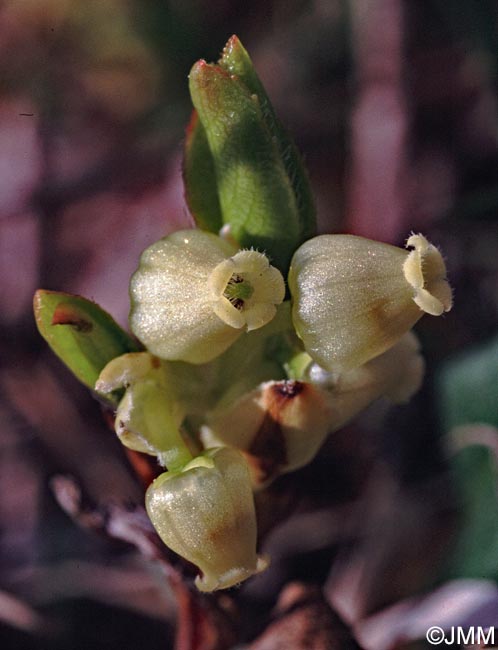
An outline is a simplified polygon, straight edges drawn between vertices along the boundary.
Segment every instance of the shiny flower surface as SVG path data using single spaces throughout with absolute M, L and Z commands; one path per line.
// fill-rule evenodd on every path
M 293 300 L 293 321 L 307 351 L 320 366 L 331 371 L 343 371 L 359 366 L 390 348 L 426 313 L 437 315 L 450 310 L 452 305 L 451 290 L 446 279 L 446 269 L 440 252 L 421 235 L 410 235 L 406 246 L 415 248 L 410 252 L 390 245 L 350 235 L 322 235 L 308 241 L 297 250 L 293 258 L 289 275 L 289 285 Z
M 130 289 L 132 306 L 130 320 L 132 330 L 151 352 L 164 359 L 182 360 L 192 363 L 205 363 L 224 352 L 243 332 L 262 327 L 272 319 L 276 312 L 276 306 L 283 301 L 285 293 L 284 281 L 279 271 L 270 265 L 266 256 L 255 251 L 238 251 L 230 244 L 218 236 L 198 230 L 176 232 L 149 247 L 142 255 L 139 267 L 132 279 Z
M 164 472 L 152 483 L 146 494 L 146 506 L 150 518 L 165 544 L 180 555 L 199 567 L 201 573 L 196 579 L 196 586 L 202 591 L 213 591 L 235 585 L 266 568 L 268 561 L 256 555 L 256 521 L 254 505 L 247 465 L 241 454 L 232 448 L 211 449 L 190 462 L 179 472 Z

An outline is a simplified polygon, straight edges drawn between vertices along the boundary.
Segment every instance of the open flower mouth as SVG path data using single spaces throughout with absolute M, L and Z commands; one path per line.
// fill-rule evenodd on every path
M 228 282 L 223 295 L 234 307 L 240 311 L 244 308 L 245 301 L 249 299 L 253 295 L 254 289 L 250 283 L 244 280 L 244 278 L 237 274 L 233 274 Z
M 355 235 L 319 235 L 300 246 L 294 255 L 288 277 L 290 291 L 293 301 L 293 322 L 307 352 L 316 363 L 330 372 L 341 372 L 358 367 L 388 350 L 426 313 L 437 316 L 452 309 L 452 293 L 446 277 L 446 268 L 440 252 L 421 234 L 412 234 L 405 245 L 412 250 L 407 251 L 397 247 L 356 236 Z
M 444 261 L 438 249 L 434 246 L 421 234 L 411 234 L 406 243 L 406 248 L 412 248 L 405 261 L 403 267 L 404 276 L 415 291 L 413 299 L 419 308 L 431 315 L 438 316 L 452 308 L 452 292 L 446 277 L 446 270 Z
M 268 259 L 264 254 L 251 250 L 243 250 L 216 266 L 209 277 L 208 284 L 213 300 L 213 310 L 222 321 L 233 328 L 239 329 L 246 327 L 248 331 L 264 326 L 273 318 L 276 312 L 276 306 L 282 302 L 285 296 L 285 287 L 282 275 L 276 268 L 271 266 Z
M 272 266 L 265 254 L 252 250 L 237 250 L 234 246 L 216 235 L 197 230 L 175 232 L 152 245 L 142 254 L 139 266 L 130 283 L 131 306 L 130 323 L 134 333 L 150 352 L 162 359 L 185 361 L 191 363 L 207 363 L 221 354 L 245 332 L 263 327 L 272 320 L 276 313 L 276 306 L 283 302 L 285 295 L 285 283 L 280 271 Z

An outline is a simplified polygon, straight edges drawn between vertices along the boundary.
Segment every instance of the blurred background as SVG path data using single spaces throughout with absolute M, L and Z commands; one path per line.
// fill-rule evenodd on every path
M 382 650 L 431 647 L 422 640 L 429 625 L 498 625 L 498 183 L 497 4 L 491 0 L 258 0 L 252 2 L 181 0 L 2 0 L 0 7 L 0 641 L 1 649 L 136 649 L 215 650 L 248 646 L 251 650 L 351 648 Z M 424 318 L 417 328 L 428 364 L 425 385 L 409 405 L 393 408 L 379 402 L 330 440 L 310 467 L 279 479 L 259 503 L 261 546 L 273 559 L 271 570 L 235 591 L 205 600 L 177 587 L 149 558 L 139 513 L 144 487 L 104 421 L 99 406 L 54 357 L 35 329 L 31 304 L 36 288 L 66 291 L 92 298 L 125 326 L 129 306 L 127 285 L 142 250 L 164 234 L 193 224 L 184 201 L 181 174 L 182 142 L 190 114 L 187 78 L 190 67 L 200 57 L 214 62 L 231 34 L 236 33 L 249 52 L 282 121 L 295 138 L 309 170 L 322 232 L 349 232 L 400 245 L 411 231 L 421 231 L 444 250 L 455 295 L 454 309 L 442 319 Z M 173 645 L 178 616 L 182 632 Z

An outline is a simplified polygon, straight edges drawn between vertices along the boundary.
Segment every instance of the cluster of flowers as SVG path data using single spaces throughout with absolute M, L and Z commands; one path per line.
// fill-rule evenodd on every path
M 116 357 L 102 371 L 95 389 L 105 395 L 122 391 L 114 425 L 119 438 L 127 447 L 156 456 L 165 470 L 147 490 L 146 505 L 151 520 L 166 545 L 198 567 L 197 587 L 204 592 L 227 588 L 266 568 L 268 560 L 256 554 L 257 534 L 253 492 L 268 485 L 278 475 L 303 466 L 314 457 L 325 438 L 381 395 L 395 402 L 406 401 L 420 387 L 424 365 L 412 327 L 424 313 L 439 315 L 451 308 L 452 298 L 441 253 L 420 234 L 409 236 L 406 250 L 351 235 L 323 235 L 308 240 L 294 252 L 287 281 L 262 252 L 237 249 L 227 232 L 222 237 L 201 230 L 175 232 L 144 251 L 131 283 L 131 329 L 147 350 Z

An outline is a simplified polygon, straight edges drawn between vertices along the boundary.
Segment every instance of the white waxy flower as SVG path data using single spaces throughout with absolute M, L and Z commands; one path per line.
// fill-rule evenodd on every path
M 96 391 L 103 394 L 109 394 L 124 388 L 124 392 L 117 409 L 115 419 L 115 430 L 122 444 L 133 450 L 157 456 L 162 465 L 186 462 L 192 457 L 184 450 L 179 429 L 185 414 L 185 409 L 178 397 L 175 385 L 175 379 L 168 370 L 165 363 L 146 352 L 125 354 L 112 360 L 103 368 L 95 387 Z
M 181 472 L 166 472 L 159 476 L 148 488 L 146 496 L 147 512 L 159 535 L 168 547 L 198 567 L 201 573 L 196 579 L 196 586 L 202 591 L 212 591 L 230 587 L 265 569 L 269 561 L 256 555 L 256 541 L 257 535 L 254 503 L 247 465 L 242 455 L 233 448 L 210 449 L 186 465 Z
M 452 308 L 451 290 L 447 281 L 445 265 L 440 252 L 421 235 L 411 235 L 406 244 L 414 250 L 408 251 L 386 244 L 350 235 L 323 235 L 305 242 L 294 254 L 289 275 L 289 286 L 293 300 L 293 321 L 308 353 L 325 370 L 341 372 L 358 366 L 379 355 L 396 343 L 418 320 L 424 313 L 439 315 Z
M 422 383 L 425 367 L 425 363 L 420 351 L 419 340 L 411 330 L 405 334 L 393 347 L 361 366 L 342 373 L 328 372 L 313 362 L 307 372 L 307 379 L 316 386 L 325 389 L 330 396 L 334 406 L 335 416 L 331 431 L 340 427 L 379 397 L 385 397 L 395 404 L 408 402 L 419 389 Z
M 384 396 L 396 403 L 407 401 L 419 388 L 423 379 L 424 366 L 416 336 L 409 331 L 394 347 L 362 366 L 343 373 L 330 373 L 313 363 L 309 369 L 306 381 L 269 381 L 238 399 L 231 407 L 213 412 L 208 419 L 208 426 L 202 429 L 203 442 L 210 445 L 223 444 L 233 446 L 245 453 L 255 487 L 263 487 L 280 474 L 292 471 L 310 462 L 316 454 L 327 436 L 344 425 L 379 397 Z
M 196 364 L 208 362 L 222 353 L 244 332 L 262 327 L 272 319 L 276 312 L 276 306 L 283 301 L 285 293 L 284 281 L 279 271 L 270 265 L 268 259 L 264 254 L 251 250 L 237 251 L 232 245 L 216 235 L 199 230 L 189 230 L 176 232 L 150 246 L 142 255 L 138 269 L 132 278 L 130 287 L 131 303 L 130 323 L 132 331 L 152 353 L 164 359 L 181 360 Z
M 423 312 L 436 316 L 440 316 L 452 308 L 452 292 L 447 280 L 445 263 L 438 249 L 428 242 L 422 234 L 411 234 L 406 243 L 406 248 L 414 248 L 409 253 L 403 265 L 404 276 L 414 290 L 413 300 Z
M 201 433 L 204 444 L 225 444 L 236 448 L 244 452 L 250 468 L 253 485 L 257 488 L 263 487 L 280 474 L 291 471 L 306 464 L 313 458 L 328 432 L 329 425 L 332 415 L 328 402 L 326 392 L 308 383 L 290 380 L 266 382 L 240 398 L 229 408 L 221 409 L 212 413 Z

